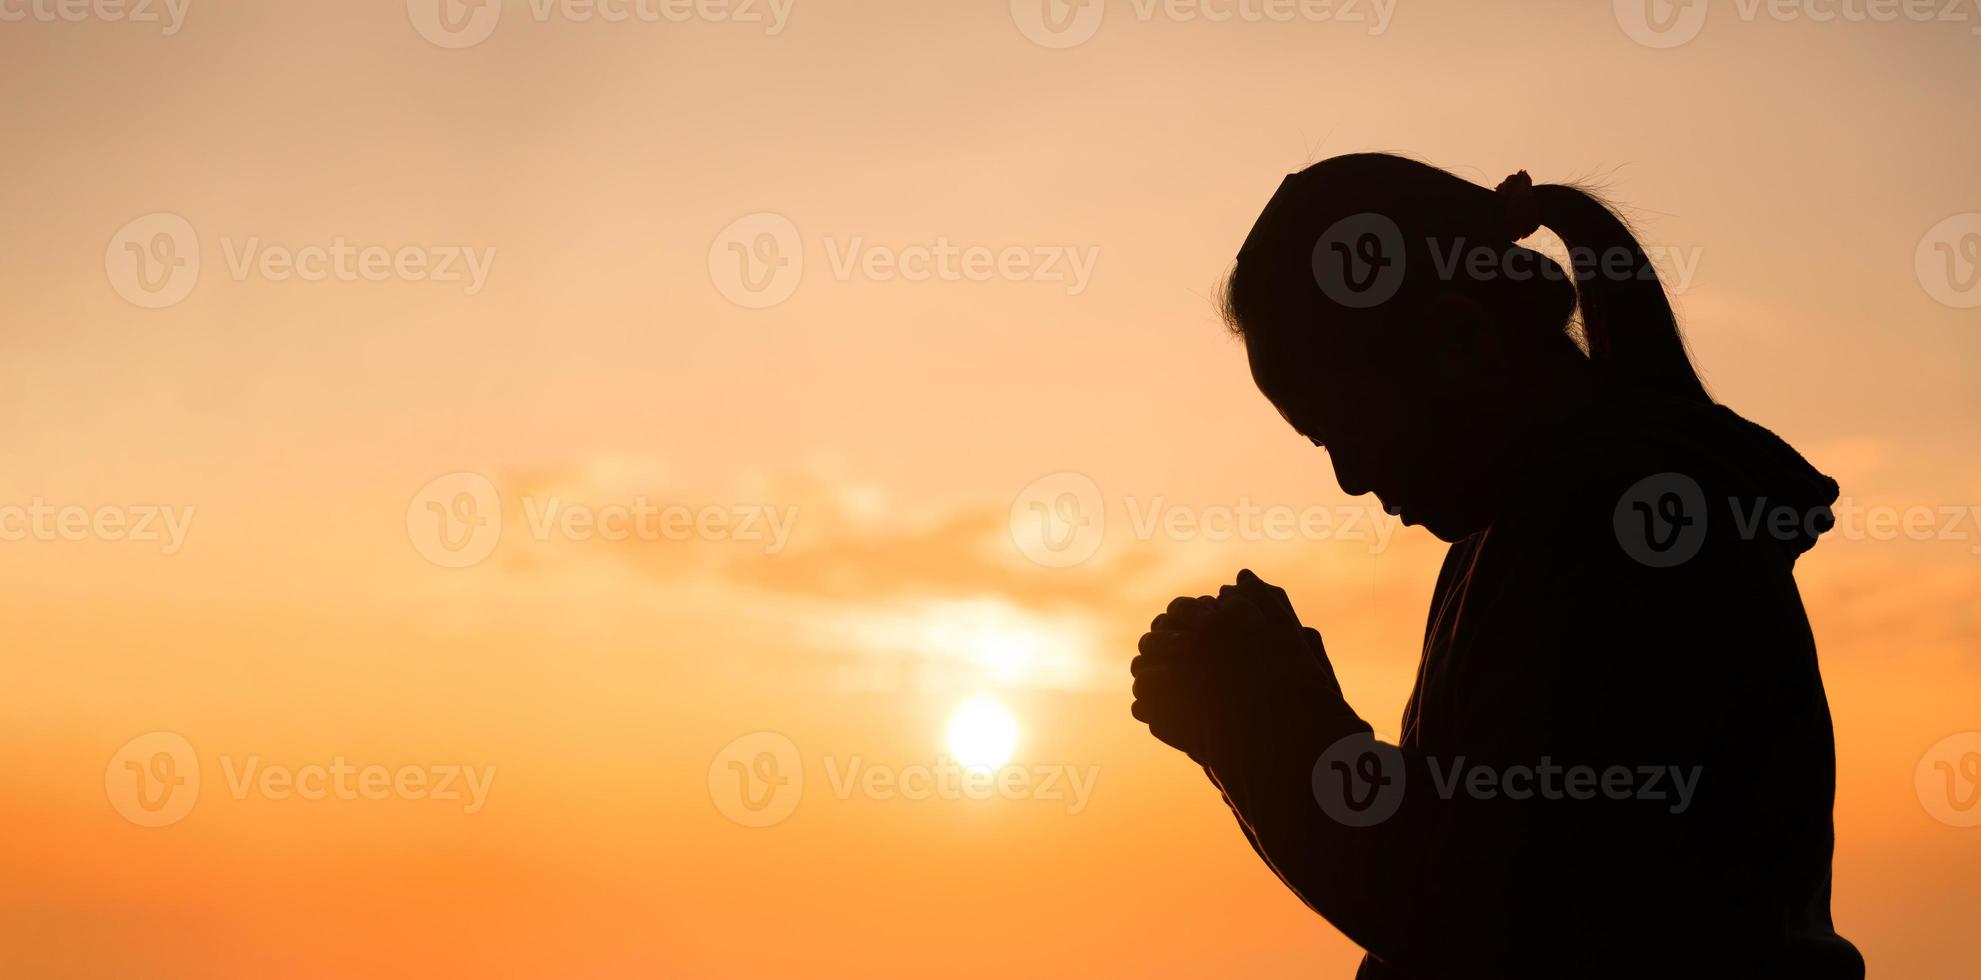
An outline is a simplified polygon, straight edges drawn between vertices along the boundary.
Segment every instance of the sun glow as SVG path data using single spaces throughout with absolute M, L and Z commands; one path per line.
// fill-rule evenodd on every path
M 947 745 L 957 761 L 967 768 L 993 770 L 1000 768 L 1010 759 L 1016 746 L 1019 734 L 1017 721 L 1001 703 L 987 696 L 977 696 L 963 703 L 953 714 L 947 729 Z
M 1025 608 L 1001 596 L 987 595 L 961 599 L 923 600 L 907 604 L 842 612 L 832 645 L 835 650 L 851 648 L 867 656 L 853 682 L 883 689 L 900 683 L 928 692 L 958 693 L 1017 688 L 1093 690 L 1105 683 L 1096 669 L 1097 628 L 1090 618 L 1080 613 L 1043 613 Z

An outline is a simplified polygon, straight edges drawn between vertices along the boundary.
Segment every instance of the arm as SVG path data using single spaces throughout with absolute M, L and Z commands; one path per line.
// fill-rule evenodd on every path
M 1696 626 L 1719 619 L 1701 591 L 1735 595 L 1740 575 L 1710 561 L 1675 575 L 1625 567 L 1556 562 L 1557 572 L 1528 579 L 1532 609 L 1517 603 L 1478 625 L 1492 642 L 1492 676 L 1465 692 L 1463 754 L 1428 759 L 1414 751 L 1375 744 L 1331 681 L 1290 662 L 1272 663 L 1259 655 L 1287 651 L 1270 633 L 1296 619 L 1224 625 L 1224 635 L 1199 633 L 1219 661 L 1254 680 L 1210 679 L 1217 704 L 1191 750 L 1224 794 L 1253 846 L 1293 892 L 1376 957 L 1428 976 L 1493 967 L 1549 972 L 1583 966 L 1614 940 L 1721 918 L 1723 901 L 1688 858 L 1700 821 L 1671 813 L 1672 799 L 1535 799 L 1533 768 L 1549 757 L 1559 767 L 1609 768 L 1703 764 L 1724 734 L 1733 689 L 1701 674 L 1712 662 L 1755 650 L 1736 634 L 1697 635 Z M 1468 791 L 1462 773 L 1481 766 L 1515 792 L 1515 775 L 1526 766 L 1525 801 Z M 1386 817 L 1365 824 L 1347 802 L 1379 797 L 1369 812 L 1393 805 Z M 1271 612 L 1278 590 L 1259 584 L 1238 586 Z M 1317 761 L 1323 790 L 1346 794 L 1325 807 L 1316 797 Z M 1644 609 L 1693 612 L 1647 620 Z

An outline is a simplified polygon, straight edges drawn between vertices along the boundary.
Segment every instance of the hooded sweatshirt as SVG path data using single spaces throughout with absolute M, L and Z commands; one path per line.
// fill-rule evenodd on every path
M 1304 719 L 1263 719 L 1208 750 L 1204 763 L 1260 855 L 1300 897 L 1368 952 L 1357 978 L 1702 976 L 1862 978 L 1862 958 L 1834 929 L 1829 908 L 1835 767 L 1832 728 L 1812 635 L 1792 575 L 1794 562 L 1829 527 L 1838 487 L 1771 432 L 1719 406 L 1613 394 L 1580 411 L 1520 465 L 1489 527 L 1451 545 L 1434 591 L 1417 678 L 1395 747 L 1376 743 L 1344 703 L 1315 705 Z

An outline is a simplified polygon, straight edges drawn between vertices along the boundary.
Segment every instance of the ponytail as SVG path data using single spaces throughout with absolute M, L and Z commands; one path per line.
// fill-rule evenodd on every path
M 1666 292 L 1649 259 L 1628 228 L 1603 202 L 1579 188 L 1565 185 L 1536 185 L 1531 188 L 1534 216 L 1560 238 L 1568 248 L 1590 359 L 1611 385 L 1634 388 L 1702 404 L 1712 403 L 1690 360 Z
M 1387 154 L 1363 153 L 1331 157 L 1285 179 L 1253 227 L 1225 284 L 1221 303 L 1227 324 L 1250 343 L 1272 335 L 1304 343 L 1316 309 L 1329 310 L 1331 323 L 1379 323 L 1390 296 L 1424 297 L 1454 288 L 1496 308 L 1515 327 L 1557 346 L 1557 354 L 1574 347 L 1565 334 L 1570 317 L 1579 306 L 1591 365 L 1605 388 L 1648 393 L 1700 404 L 1712 403 L 1687 354 L 1668 298 L 1650 260 L 1627 227 L 1603 202 L 1575 186 L 1534 184 L 1523 170 L 1491 190 L 1419 161 Z M 1320 241 L 1346 227 L 1367 240 L 1405 271 L 1371 302 L 1344 303 L 1337 275 L 1324 279 L 1315 258 Z M 1431 246 L 1487 243 L 1550 274 L 1476 277 L 1466 267 L 1448 268 Z M 1563 271 L 1545 256 L 1516 244 L 1543 225 L 1555 232 L 1569 248 L 1571 269 Z M 1360 296 L 1364 288 L 1350 284 L 1347 291 Z

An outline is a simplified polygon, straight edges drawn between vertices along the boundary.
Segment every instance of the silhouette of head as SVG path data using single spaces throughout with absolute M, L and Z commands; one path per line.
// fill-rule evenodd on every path
M 1661 285 L 1639 245 L 1608 207 L 1582 190 L 1562 185 L 1531 186 L 1519 174 L 1494 191 L 1423 163 L 1388 154 L 1352 154 L 1324 160 L 1288 177 L 1260 216 L 1226 281 L 1222 304 L 1227 324 L 1244 339 L 1255 382 L 1295 429 L 1329 451 L 1341 488 L 1352 496 L 1374 491 L 1387 509 L 1452 541 L 1490 525 L 1497 498 L 1521 482 L 1515 463 L 1523 446 L 1596 389 L 1633 391 L 1697 402 L 1709 401 L 1686 353 Z M 1569 248 L 1570 269 L 1516 243 L 1539 224 L 1553 230 Z M 1579 303 L 1588 353 L 1568 330 Z

